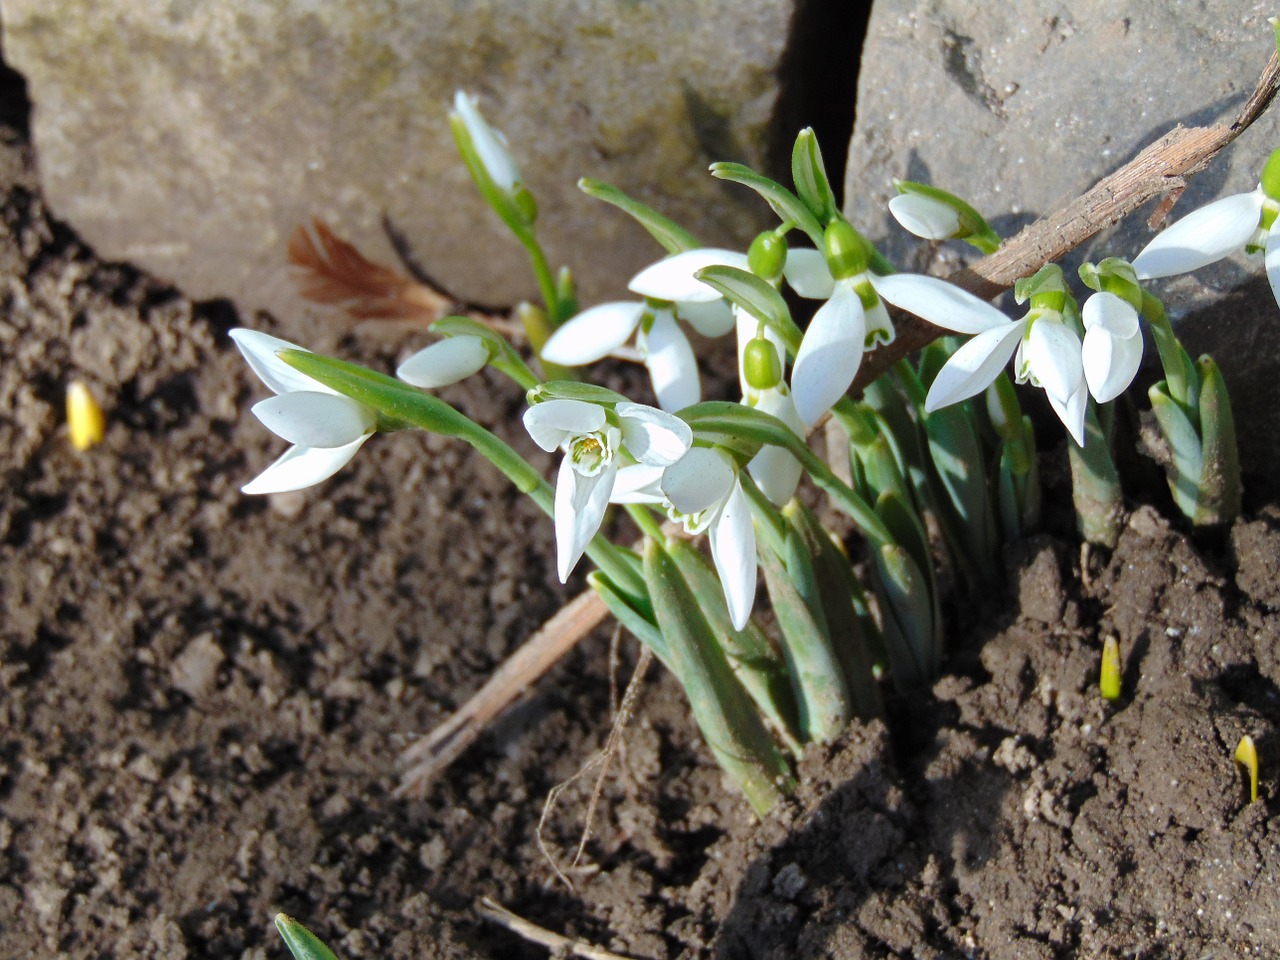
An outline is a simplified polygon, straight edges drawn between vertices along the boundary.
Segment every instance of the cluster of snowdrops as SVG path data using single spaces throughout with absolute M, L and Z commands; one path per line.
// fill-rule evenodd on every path
M 459 438 L 478 449 L 553 518 L 560 580 L 565 581 L 586 554 L 595 569 L 587 578 L 613 612 L 681 680 L 710 749 L 761 814 L 791 787 L 788 754 L 836 737 L 852 717 L 880 714 L 883 678 L 904 690 L 931 681 L 940 667 L 943 637 L 935 556 L 943 553 L 958 580 L 978 588 L 997 577 L 1000 545 L 1035 528 L 1041 504 L 1035 438 L 1012 383 L 1040 388 L 1067 431 L 1081 532 L 1091 541 L 1114 545 L 1121 517 L 1120 479 L 1112 449 L 1117 413 L 1142 362 L 1144 320 L 1164 371 L 1146 395 L 1169 451 L 1166 466 L 1174 501 L 1197 524 L 1222 523 L 1239 510 L 1239 475 L 1229 401 L 1214 361 L 1186 355 L 1148 281 L 1196 269 L 1237 251 L 1264 252 L 1274 288 L 1280 276 L 1280 150 L 1269 159 L 1257 190 L 1211 203 L 1166 229 L 1130 262 L 1116 257 L 1084 265 L 1078 275 L 1089 295 L 1080 303 L 1061 267 L 1051 264 L 1016 284 L 1017 319 L 940 278 L 899 272 L 842 216 L 811 130 L 795 141 L 790 189 L 736 163 L 715 164 L 713 175 L 757 191 L 781 221 L 743 252 L 705 247 L 677 224 L 604 183 L 583 180 L 582 189 L 637 219 L 668 254 L 631 279 L 632 300 L 579 308 L 569 270 L 551 271 L 536 238 L 537 207 L 504 138 L 485 121 L 472 98 L 459 93 L 449 121 L 464 161 L 486 201 L 528 251 L 544 303 L 520 309 L 536 361 L 478 320 L 454 315 L 432 326 L 440 339 L 404 362 L 393 377 L 327 357 L 250 329 L 231 332 L 246 361 L 275 395 L 253 406 L 255 416 L 293 446 L 243 490 L 258 494 L 302 489 L 334 475 L 374 433 L 416 427 Z M 563 454 L 553 488 L 517 451 L 429 391 L 476 374 L 490 366 L 528 391 L 524 424 L 537 447 Z M 931 241 L 960 240 L 988 253 L 1001 242 L 981 216 L 958 198 L 930 186 L 900 182 L 889 211 L 904 228 Z M 926 320 L 947 333 L 851 396 L 863 356 L 895 340 L 889 306 Z M 703 401 L 696 353 L 685 328 L 703 345 L 730 334 L 737 339 L 740 400 Z M 656 405 L 643 404 L 581 379 L 581 368 L 618 353 L 640 358 L 650 374 Z M 844 544 L 794 494 L 805 476 L 860 530 L 857 569 Z M 642 537 L 640 548 L 621 547 L 599 533 L 610 504 L 627 511 Z M 831 418 L 841 442 L 820 458 L 805 436 Z M 769 630 L 754 616 L 761 573 L 773 615 Z M 804 329 L 791 316 L 796 297 L 820 302 Z M 710 559 L 697 546 L 705 532 Z

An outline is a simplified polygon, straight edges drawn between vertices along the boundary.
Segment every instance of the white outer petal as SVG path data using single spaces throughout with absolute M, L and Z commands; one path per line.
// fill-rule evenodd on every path
M 1098 326 L 1115 336 L 1123 338 L 1131 337 L 1139 331 L 1140 326 L 1137 312 L 1128 302 L 1113 294 L 1104 291 L 1095 293 L 1086 300 L 1081 311 L 1081 317 L 1086 332 Z
M 719 338 L 735 328 L 733 310 L 726 300 L 720 298 L 712 301 L 700 302 L 682 302 L 677 304 L 677 312 L 680 318 L 684 320 L 701 335 L 710 338 Z
M 1088 390 L 1082 378 L 1080 385 L 1065 402 L 1057 400 L 1052 395 L 1046 394 L 1052 407 L 1078 446 L 1084 447 L 1085 441 L 1085 423 L 1087 408 Z
M 831 274 L 823 253 L 815 249 L 797 248 L 788 251 L 787 257 L 784 267 L 784 277 L 797 295 L 809 299 L 828 299 L 833 295 L 835 288 L 835 281 Z
M 1011 357 L 1022 337 L 1026 324 L 1025 320 L 1006 323 L 1003 328 L 992 329 L 977 335 L 957 349 L 935 377 L 926 399 L 925 410 L 930 412 L 974 396 L 990 385 Z
M 1277 304 L 1280 304 L 1280 229 L 1274 224 L 1268 233 L 1265 244 L 1264 265 L 1270 286 Z M 1276 224 L 1280 224 L 1279 218 Z
M 1121 394 L 1130 385 L 1140 366 L 1143 352 L 1143 342 L 1140 330 L 1129 337 L 1117 336 L 1104 327 L 1096 326 L 1087 330 L 1084 337 L 1081 356 L 1089 391 L 1099 403 L 1109 402 Z
M 1032 323 L 1024 349 L 1027 362 L 1034 378 L 1050 397 L 1066 403 L 1085 381 L 1081 356 L 1082 344 L 1077 334 L 1063 323 L 1043 317 Z
M 556 487 L 554 510 L 554 522 L 557 545 L 557 565 L 559 580 L 564 583 L 599 528 L 605 513 L 618 469 L 616 460 L 610 462 L 600 473 L 590 477 L 584 476 L 574 469 L 570 458 L 566 456 L 561 462 Z
M 939 327 L 965 334 L 978 334 L 1001 327 L 1010 322 L 1008 317 L 991 304 L 952 284 L 938 278 L 911 274 L 894 274 L 886 276 L 870 276 L 873 287 L 884 300 Z
M 460 335 L 439 341 L 411 355 L 396 369 L 396 376 L 410 385 L 428 389 L 449 385 L 460 381 L 478 372 L 490 361 L 489 346 L 478 336 Z
M 729 614 L 735 629 L 742 630 L 750 618 L 757 586 L 757 568 L 756 541 L 750 510 L 740 483 L 735 480 L 732 490 L 710 527 L 709 538 L 714 563 L 721 581 Z
M 817 311 L 805 333 L 796 356 L 791 379 L 792 395 L 799 416 L 806 426 L 812 425 L 845 393 L 855 377 L 863 356 L 865 339 L 865 313 L 857 293 L 848 284 L 840 284 L 832 298 Z
M 925 239 L 941 241 L 954 237 L 960 230 L 959 216 L 954 208 L 938 200 L 921 195 L 908 193 L 898 195 L 890 199 L 888 205 L 890 213 L 903 228 L 914 235 Z
M 614 409 L 620 420 L 623 441 L 631 455 L 642 464 L 661 467 L 669 466 L 681 458 L 691 448 L 693 437 L 692 430 L 688 424 L 672 414 L 650 406 L 628 402 L 619 402 Z
M 714 248 L 700 248 L 676 254 L 649 266 L 632 278 L 628 288 L 639 295 L 653 299 L 674 302 L 708 302 L 722 297 L 718 291 L 693 277 L 697 271 L 709 266 L 718 265 L 731 266 L 743 270 L 748 270 L 746 255 L 736 251 Z
M 295 391 L 290 393 L 277 395 L 259 402 L 252 407 L 253 414 L 272 432 L 289 442 L 304 447 L 335 448 L 347 446 L 366 433 L 371 432 L 376 422 L 376 417 L 373 411 L 344 396 L 312 391 Z
M 672 412 L 696 403 L 701 399 L 700 379 L 695 356 L 687 338 L 669 311 L 659 311 L 649 332 L 642 336 L 640 345 L 659 406 L 664 410 Z
M 726 456 L 712 448 L 694 447 L 679 461 L 664 471 L 660 486 L 667 499 L 678 512 L 690 515 L 699 513 L 719 503 L 729 495 L 736 480 L 736 471 Z
M 291 447 L 267 469 L 241 488 L 242 494 L 253 495 L 289 492 L 305 488 L 326 480 L 347 464 L 372 433 L 368 433 L 343 447 L 327 448 Z
M 598 361 L 625 343 L 638 326 L 645 308 L 643 303 L 627 301 L 600 304 L 576 315 L 555 331 L 543 346 L 540 355 L 543 360 L 566 367 L 577 366 Z
M 1264 197 L 1260 189 L 1250 193 L 1231 195 L 1202 207 L 1168 227 L 1154 238 L 1133 261 L 1133 266 L 1140 280 L 1159 278 L 1192 271 L 1221 259 L 1243 248 L 1257 228 Z
M 479 112 L 474 98 L 460 90 L 455 93 L 454 108 L 463 121 L 471 138 L 472 144 L 490 177 L 499 188 L 509 192 L 521 181 L 521 174 L 502 135 L 492 127 Z
M 599 431 L 606 423 L 605 411 L 599 405 L 579 400 L 558 398 L 535 404 L 525 411 L 523 418 L 524 426 L 536 444 L 546 452 L 554 452 L 568 437 L 585 435 Z
M 765 445 L 747 465 L 748 472 L 769 500 L 779 506 L 785 505 L 793 496 L 800 480 L 802 468 L 798 460 L 788 450 L 772 445 Z M 777 388 L 763 392 L 755 408 L 770 414 L 785 422 L 799 437 L 803 438 L 805 427 L 795 410 L 794 404 L 784 385 Z
M 641 464 L 624 466 L 618 470 L 610 497 L 610 503 L 625 504 L 637 503 L 644 504 L 663 504 L 667 502 L 660 485 L 666 468 Z
M 246 361 L 267 387 L 279 395 L 298 390 L 337 394 L 333 390 L 296 370 L 278 357 L 278 352 L 285 350 L 303 350 L 304 348 L 292 343 L 261 332 L 244 328 L 235 328 L 229 334 Z

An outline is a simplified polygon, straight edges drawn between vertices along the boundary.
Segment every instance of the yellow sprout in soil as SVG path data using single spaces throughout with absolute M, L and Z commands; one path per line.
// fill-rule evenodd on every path
M 1109 701 L 1114 701 L 1120 698 L 1121 692 L 1121 665 L 1118 641 L 1114 635 L 1110 635 L 1105 638 L 1102 656 L 1099 685 L 1101 697 Z
M 1259 778 L 1258 759 L 1256 746 L 1251 736 L 1246 735 L 1241 738 L 1234 755 L 1234 760 L 1245 768 L 1249 776 L 1250 802 L 1256 802 L 1258 798 L 1258 782 Z
M 76 450 L 84 451 L 103 440 L 105 432 L 105 418 L 104 413 L 86 384 L 78 380 L 70 383 L 67 390 L 66 402 L 67 406 L 67 418 L 71 443 Z

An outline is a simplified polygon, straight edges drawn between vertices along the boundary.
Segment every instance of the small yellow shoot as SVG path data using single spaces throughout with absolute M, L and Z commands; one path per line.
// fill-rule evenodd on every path
M 1121 665 L 1119 649 L 1117 638 L 1112 634 L 1105 638 L 1102 654 L 1099 685 L 1101 695 L 1105 700 L 1112 701 L 1118 700 L 1121 695 Z
M 1256 802 L 1258 797 L 1259 766 L 1256 746 L 1251 736 L 1244 735 L 1237 746 L 1234 756 L 1235 761 L 1245 768 L 1249 776 L 1250 796 L 1250 802 Z
M 66 400 L 68 425 L 71 443 L 76 450 L 85 451 L 103 440 L 105 432 L 105 415 L 87 385 L 83 381 L 75 380 L 68 385 Z

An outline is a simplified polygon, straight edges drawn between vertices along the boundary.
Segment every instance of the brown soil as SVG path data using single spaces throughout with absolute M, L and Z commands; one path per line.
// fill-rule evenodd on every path
M 671 680 L 654 670 L 604 789 L 585 868 L 572 889 L 556 880 L 535 839 L 546 792 L 589 762 L 610 728 L 609 629 L 582 645 L 419 801 L 394 798 L 396 754 L 455 707 L 570 594 L 554 580 L 550 526 L 488 466 L 454 443 L 416 434 L 375 438 L 337 478 L 306 494 L 251 500 L 237 490 L 281 448 L 246 412 L 262 393 L 224 335 L 238 320 L 229 304 L 197 304 L 124 266 L 102 263 L 43 210 L 28 146 L 11 130 L 0 136 L 0 297 L 0 604 L 0 956 L 277 958 L 285 953 L 269 922 L 279 909 L 305 920 L 344 957 L 542 957 L 546 952 L 479 918 L 473 904 L 487 895 L 540 924 L 634 957 L 1242 957 L 1280 954 L 1279 832 L 1273 816 L 1280 709 L 1280 511 L 1263 508 L 1217 543 L 1194 544 L 1148 507 L 1136 511 L 1115 554 L 1085 559 L 1062 529 L 1009 551 L 1010 603 L 993 615 L 958 608 L 950 671 L 928 696 L 897 703 L 890 723 L 854 727 L 840 745 L 807 756 L 798 797 L 762 825 L 721 781 Z M 416 332 L 359 331 L 309 319 L 277 326 L 264 318 L 253 324 L 384 369 L 425 339 Z M 519 429 L 520 391 L 484 376 L 445 395 L 549 468 Z M 84 455 L 70 450 L 59 407 L 70 377 L 92 382 L 111 419 L 106 442 Z M 1108 632 L 1119 637 L 1127 667 L 1124 699 L 1109 706 L 1095 694 L 1100 643 Z M 564 795 L 546 834 L 564 857 L 577 841 L 591 778 Z M 1263 752 L 1263 802 L 1248 804 L 1231 751 L 1247 731 Z M 617 677 L 625 682 L 636 653 L 627 639 Z

